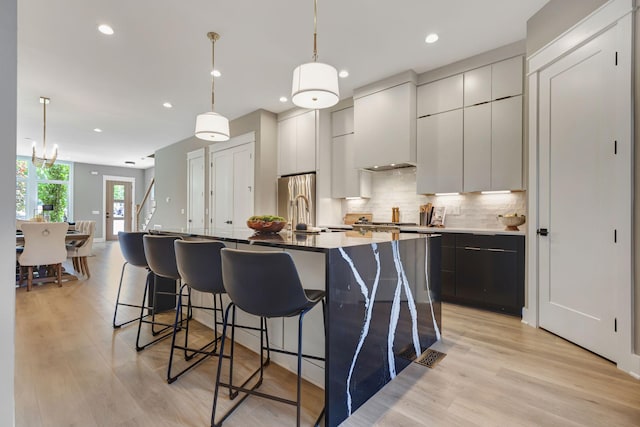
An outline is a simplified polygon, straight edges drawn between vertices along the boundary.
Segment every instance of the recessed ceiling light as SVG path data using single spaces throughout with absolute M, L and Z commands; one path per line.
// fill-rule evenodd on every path
M 104 24 L 103 24 L 98 27 L 98 30 L 102 33 L 106 35 L 113 35 L 114 33 L 114 32 L 113 28 L 108 25 Z
M 439 37 L 436 33 L 432 33 L 428 35 L 427 35 L 425 39 L 425 42 L 428 43 L 435 43 L 439 38 Z
M 279 101 L 283 103 L 286 102 L 287 102 L 288 99 L 286 98 L 288 97 L 282 96 L 279 99 Z
M 163 105 L 163 107 L 168 108 L 168 109 L 173 107 L 173 105 L 169 102 L 165 102 L 161 105 Z
M 215 77 L 219 77 L 221 76 L 221 72 L 219 70 L 215 69 L 213 70 L 212 70 L 210 74 Z
M 349 76 L 349 72 L 346 70 L 341 70 L 339 73 L 339 77 L 341 78 L 345 78 Z
M 373 168 L 376 169 L 380 166 L 375 165 Z
M 100 133 L 102 132 L 102 129 L 98 128 L 94 128 L 93 130 L 95 131 L 93 132 Z
M 127 166 L 131 167 L 135 165 L 135 162 L 131 161 L 126 161 L 124 162 Z

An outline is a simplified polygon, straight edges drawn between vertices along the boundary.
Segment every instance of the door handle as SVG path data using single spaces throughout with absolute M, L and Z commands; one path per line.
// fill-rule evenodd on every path
M 224 222 L 227 224 L 232 224 L 232 221 L 230 220 L 228 220 Z
M 548 229 L 544 228 L 541 228 L 537 230 L 537 234 L 541 236 L 548 236 L 549 232 Z

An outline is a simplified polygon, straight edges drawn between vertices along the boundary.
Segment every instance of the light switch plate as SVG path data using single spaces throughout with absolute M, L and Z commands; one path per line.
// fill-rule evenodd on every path
M 92 213 L 94 215 L 99 215 L 100 213 L 101 212 L 97 210 L 93 210 Z

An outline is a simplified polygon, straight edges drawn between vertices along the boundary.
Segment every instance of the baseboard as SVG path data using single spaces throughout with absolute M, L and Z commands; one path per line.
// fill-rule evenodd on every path
M 626 372 L 633 377 L 640 380 L 640 355 L 636 354 L 630 354 L 622 359 L 617 365 L 618 368 Z
M 533 315 L 530 310 L 523 306 L 522 311 L 522 318 L 521 322 L 527 325 L 532 327 L 537 328 L 537 319 Z

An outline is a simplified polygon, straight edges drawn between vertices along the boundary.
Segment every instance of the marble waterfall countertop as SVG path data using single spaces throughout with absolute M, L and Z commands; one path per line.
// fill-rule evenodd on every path
M 328 427 L 338 426 L 372 396 L 435 342 L 441 339 L 441 234 L 374 232 L 361 233 L 357 231 L 325 232 L 314 234 L 283 232 L 276 234 L 254 234 L 252 230 L 223 231 L 212 229 L 172 230 L 162 229 L 153 232 L 222 240 L 230 247 L 236 246 L 246 248 L 246 244 L 284 249 L 297 259 L 296 264 L 303 284 L 321 280 L 326 291 L 326 322 L 319 316 L 315 325 L 312 320 L 313 310 L 306 316 L 303 343 L 308 347 L 319 343 L 324 352 L 325 421 Z M 287 329 L 289 324 L 285 321 L 281 332 L 286 350 L 296 350 L 287 346 L 287 336 L 295 336 L 298 327 Z M 427 392 L 439 393 L 436 385 Z

